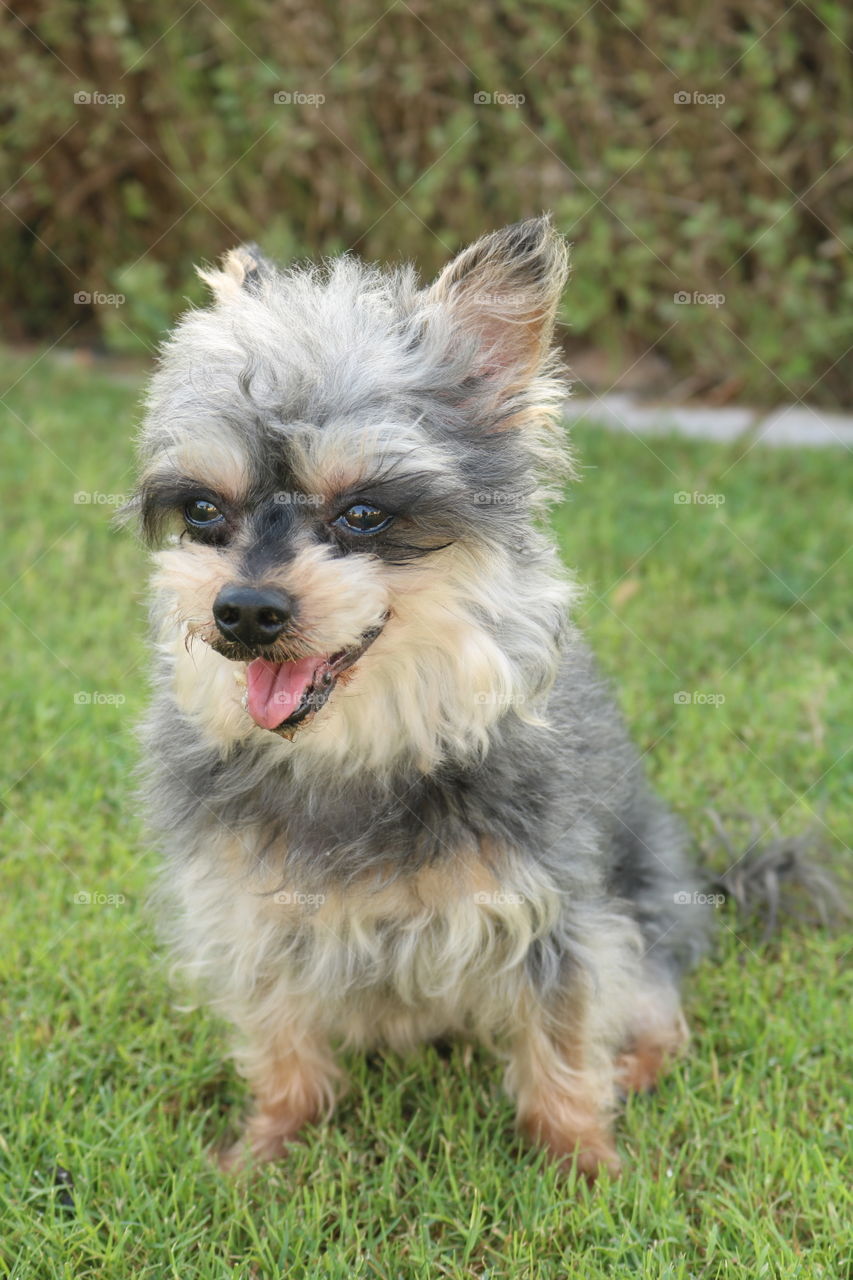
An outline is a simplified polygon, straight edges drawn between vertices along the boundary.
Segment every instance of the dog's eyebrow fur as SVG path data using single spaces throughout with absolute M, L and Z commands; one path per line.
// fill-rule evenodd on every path
M 162 535 L 170 517 L 179 512 L 186 503 L 194 499 L 199 499 L 211 502 L 226 513 L 236 507 L 233 501 L 210 485 L 194 477 L 171 472 L 152 473 L 142 480 L 136 495 L 128 507 L 138 514 L 143 535 L 150 544 L 156 542 Z

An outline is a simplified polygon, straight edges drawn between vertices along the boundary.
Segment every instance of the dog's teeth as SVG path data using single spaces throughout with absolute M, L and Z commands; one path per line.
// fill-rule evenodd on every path
M 248 690 L 246 690 L 243 695 L 240 701 L 241 706 L 244 710 L 248 711 Z
M 247 688 L 247 681 L 245 671 L 234 670 L 233 675 L 235 684 L 242 688 Z

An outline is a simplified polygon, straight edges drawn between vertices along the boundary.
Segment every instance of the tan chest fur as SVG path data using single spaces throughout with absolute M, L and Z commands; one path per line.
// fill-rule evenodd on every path
M 505 860 L 472 850 L 410 875 L 377 872 L 345 887 L 319 889 L 300 886 L 280 872 L 246 869 L 246 853 L 224 842 L 202 862 L 189 863 L 164 878 L 162 890 L 178 912 L 173 939 L 183 967 L 232 1021 L 240 1025 L 261 1020 L 320 1023 L 333 1039 L 362 1046 L 383 1041 L 401 1049 L 442 1032 L 469 1030 L 489 1037 L 514 1008 L 528 947 L 552 925 L 558 906 L 555 891 L 534 868 L 510 867 Z

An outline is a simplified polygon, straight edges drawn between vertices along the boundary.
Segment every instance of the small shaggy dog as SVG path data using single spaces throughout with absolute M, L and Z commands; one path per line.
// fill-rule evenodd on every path
M 424 288 L 411 268 L 384 271 L 345 256 L 319 267 L 276 268 L 251 245 L 227 254 L 221 270 L 204 272 L 214 305 L 187 313 L 167 342 L 151 387 L 141 441 L 141 478 L 133 504 L 155 553 L 156 694 L 146 729 L 147 809 L 166 858 L 161 887 L 176 955 L 237 1032 L 236 1058 L 255 1095 L 255 1111 L 224 1165 L 277 1158 L 302 1126 L 330 1112 L 342 1084 L 336 1049 L 384 1045 L 399 1051 L 447 1034 L 475 1037 L 502 1057 L 521 1129 L 588 1176 L 619 1168 L 609 1123 L 620 1090 L 647 1087 L 687 1038 L 677 987 L 708 937 L 707 914 L 677 821 L 646 787 L 639 760 L 585 645 L 566 616 L 574 593 L 542 521 L 569 468 L 558 417 L 567 387 L 551 346 L 556 309 L 568 274 L 566 247 L 545 217 L 484 236 Z

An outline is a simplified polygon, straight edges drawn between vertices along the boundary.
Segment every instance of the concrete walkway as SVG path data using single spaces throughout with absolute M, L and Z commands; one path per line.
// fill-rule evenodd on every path
M 613 429 L 639 435 L 655 435 L 676 434 L 699 440 L 730 442 L 742 437 L 772 446 L 835 446 L 853 450 L 853 415 L 823 411 L 799 404 L 771 411 L 731 408 L 657 406 L 639 402 L 629 395 L 611 394 L 597 399 L 573 398 L 567 402 L 565 413 L 569 422 L 583 420 Z

